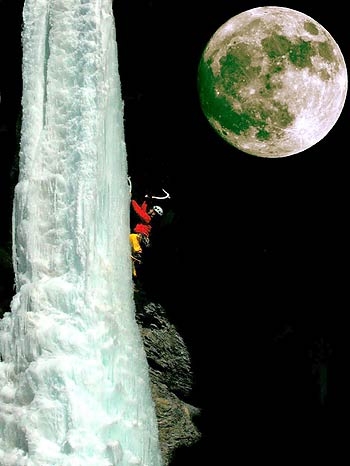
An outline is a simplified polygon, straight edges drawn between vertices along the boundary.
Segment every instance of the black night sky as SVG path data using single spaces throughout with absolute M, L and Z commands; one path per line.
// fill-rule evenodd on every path
M 203 410 L 198 422 L 204 439 L 191 449 L 178 452 L 174 465 L 200 464 L 203 458 L 209 464 L 248 464 L 252 458 L 282 465 L 303 453 L 303 458 L 316 461 L 327 456 L 337 465 L 337 454 L 346 454 L 343 424 L 349 417 L 349 385 L 347 380 L 349 348 L 347 335 L 349 238 L 348 213 L 349 194 L 347 148 L 349 105 L 348 98 L 339 120 L 325 138 L 305 152 L 280 159 L 265 159 L 242 153 L 223 141 L 209 125 L 200 108 L 196 85 L 198 63 L 203 49 L 214 32 L 231 17 L 248 9 L 265 5 L 254 1 L 237 2 L 218 0 L 193 7 L 184 1 L 116 0 L 114 4 L 122 91 L 125 105 L 125 131 L 129 170 L 136 198 L 148 193 L 158 194 L 165 187 L 172 199 L 162 202 L 166 215 L 154 228 L 153 243 L 142 272 L 145 287 L 150 296 L 164 305 L 187 345 L 192 357 L 195 383 L 191 403 Z M 21 82 L 21 2 L 0 0 L 2 68 L 0 109 L 2 250 L 9 245 L 13 187 L 15 182 L 16 124 L 20 114 Z M 348 20 L 339 2 L 313 8 L 302 2 L 280 1 L 278 5 L 298 10 L 310 16 L 328 30 L 340 47 L 348 66 L 349 55 Z M 1 260 L 1 308 L 5 308 L 12 295 L 12 272 Z M 322 400 L 320 388 L 328 389 Z M 323 384 L 317 384 L 322 371 Z

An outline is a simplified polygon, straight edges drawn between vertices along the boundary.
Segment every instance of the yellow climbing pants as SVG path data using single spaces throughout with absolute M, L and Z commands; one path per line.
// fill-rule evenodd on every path
M 141 235 L 136 233 L 131 233 L 129 236 L 130 244 L 131 248 L 132 268 L 132 273 L 135 278 L 136 276 L 136 272 L 135 261 L 139 261 L 138 260 L 135 256 L 135 254 L 139 254 L 142 253 L 142 248 L 140 243 L 141 239 Z
M 139 234 L 133 233 L 132 232 L 129 236 L 131 248 L 131 252 L 133 256 L 134 253 L 142 253 L 142 248 L 140 243 L 141 239 Z

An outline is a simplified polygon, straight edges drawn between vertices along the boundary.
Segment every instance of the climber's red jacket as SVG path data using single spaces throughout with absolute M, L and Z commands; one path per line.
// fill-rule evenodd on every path
M 137 223 L 133 230 L 135 234 L 136 233 L 142 234 L 148 237 L 150 234 L 152 228 L 150 224 L 151 220 L 151 216 L 147 213 L 148 208 L 147 203 L 145 200 L 140 206 L 135 200 L 131 200 L 131 204 L 136 214 L 137 214 L 141 221 L 140 223 Z

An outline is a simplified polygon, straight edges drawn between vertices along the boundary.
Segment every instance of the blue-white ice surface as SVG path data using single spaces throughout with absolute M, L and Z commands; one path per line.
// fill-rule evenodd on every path
M 20 147 L 20 175 L 15 191 L 13 211 L 13 257 L 15 276 L 15 292 L 10 309 L 0 323 L 0 466 L 161 466 L 156 417 L 144 349 L 135 318 L 129 245 L 129 191 L 127 181 L 127 157 L 124 137 L 122 101 L 112 0 L 25 0 L 23 12 L 23 114 Z

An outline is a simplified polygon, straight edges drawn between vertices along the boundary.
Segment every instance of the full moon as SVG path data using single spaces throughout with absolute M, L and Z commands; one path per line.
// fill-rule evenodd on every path
M 325 137 L 336 123 L 343 109 L 347 93 L 348 81 L 345 60 L 338 45 L 326 29 L 309 16 L 289 8 L 270 6 L 250 9 L 231 18 L 216 31 L 207 44 L 202 54 L 198 69 L 198 92 L 202 111 L 212 127 L 225 141 L 243 152 L 260 157 L 273 158 L 284 157 L 305 151 Z

